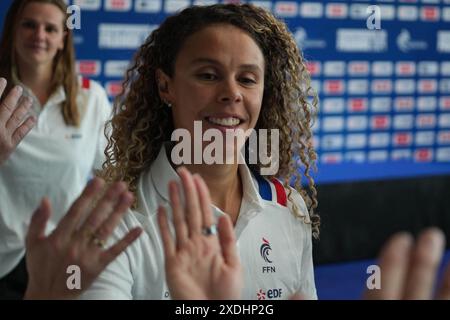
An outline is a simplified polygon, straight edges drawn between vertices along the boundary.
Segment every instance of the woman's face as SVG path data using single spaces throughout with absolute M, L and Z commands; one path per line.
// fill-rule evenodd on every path
M 226 130 L 234 130 L 241 129 L 246 131 L 255 127 L 261 109 L 264 87 L 264 77 L 265 63 L 263 54 L 254 40 L 244 31 L 234 26 L 226 24 L 219 24 L 206 27 L 187 38 L 177 57 L 174 73 L 172 79 L 160 72 L 160 94 L 162 99 L 172 103 L 173 120 L 175 128 L 183 128 L 189 130 L 192 138 L 194 134 L 194 121 L 201 121 L 203 134 L 206 130 L 216 128 L 225 136 Z
M 26 5 L 19 19 L 15 36 L 15 48 L 16 56 L 20 63 L 29 66 L 43 66 L 47 65 L 51 67 L 54 59 L 58 51 L 64 49 L 64 41 L 65 33 L 64 29 L 65 15 L 57 6 L 50 4 L 32 2 Z

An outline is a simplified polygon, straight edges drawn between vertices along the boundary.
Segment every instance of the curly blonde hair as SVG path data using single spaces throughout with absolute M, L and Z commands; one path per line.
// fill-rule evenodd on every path
M 315 212 L 317 205 L 317 193 L 313 179 L 310 174 L 311 169 L 315 167 L 316 154 L 312 145 L 311 123 L 317 107 L 317 97 L 310 85 L 310 77 L 307 71 L 303 57 L 285 24 L 263 9 L 252 5 L 220 4 L 209 6 L 196 6 L 190 7 L 167 19 L 148 37 L 135 56 L 134 63 L 127 72 L 123 85 L 123 90 L 114 103 L 114 117 L 108 124 L 106 130 L 111 132 L 105 153 L 108 159 L 104 162 L 102 175 L 108 182 L 122 180 L 128 183 L 131 191 L 135 193 L 138 179 L 141 173 L 148 169 L 157 156 L 164 142 L 170 140 L 174 127 L 170 108 L 165 107 L 159 95 L 156 71 L 160 69 L 171 78 L 174 74 L 174 66 L 177 55 L 188 37 L 211 24 L 230 24 L 247 32 L 259 46 L 265 58 L 265 84 L 261 111 L 255 129 L 278 129 L 280 134 L 279 169 L 277 176 L 283 179 L 283 183 L 288 190 L 288 197 L 291 201 L 290 179 L 294 177 L 293 187 L 302 195 L 306 202 L 311 220 L 313 234 L 317 239 L 319 235 L 320 216 Z M 263 165 L 257 164 L 251 168 L 258 172 Z M 302 188 L 302 175 L 307 183 L 307 188 Z M 299 209 L 294 205 L 294 214 L 299 216 Z

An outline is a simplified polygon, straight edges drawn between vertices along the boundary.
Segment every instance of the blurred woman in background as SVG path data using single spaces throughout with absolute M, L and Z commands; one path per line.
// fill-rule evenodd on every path
M 100 169 L 104 158 L 103 151 L 105 146 L 104 125 L 110 114 L 110 105 L 105 91 L 98 83 L 75 76 L 75 57 L 72 31 L 66 26 L 67 6 L 63 0 L 15 0 L 7 13 L 0 42 L 0 76 L 6 78 L 6 88 L 1 101 L 0 112 L 5 120 L 0 121 L 0 152 L 1 156 L 0 169 L 0 298 L 21 298 L 26 288 L 27 278 L 25 259 L 25 237 L 32 213 L 39 204 L 43 196 L 48 196 L 54 212 L 47 226 L 47 232 L 53 229 L 86 184 L 95 169 Z

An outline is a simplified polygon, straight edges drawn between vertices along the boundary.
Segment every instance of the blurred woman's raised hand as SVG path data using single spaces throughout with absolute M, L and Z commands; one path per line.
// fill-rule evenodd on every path
M 31 116 L 27 116 L 32 105 L 32 101 L 29 97 L 23 98 L 22 95 L 23 89 L 19 86 L 15 86 L 3 99 L 2 97 L 8 82 L 4 78 L 0 78 L 0 148 L 0 165 L 9 158 L 9 157 L 14 151 L 21 140 L 25 137 L 35 124 L 35 118 Z
M 87 289 L 108 264 L 113 260 L 138 238 L 142 230 L 138 228 L 133 229 L 119 241 L 108 248 L 105 247 L 107 240 L 114 230 L 133 201 L 133 196 L 127 189 L 126 184 L 122 182 L 112 184 L 98 201 L 96 200 L 104 185 L 103 179 L 94 178 L 84 190 L 80 197 L 74 202 L 68 212 L 49 236 L 45 235 L 46 226 L 52 210 L 48 199 L 43 199 L 39 207 L 33 215 L 26 240 L 26 259 L 29 278 L 25 299 L 70 299 L 77 298 L 83 291 Z M 79 287 L 77 287 L 76 279 L 68 279 L 73 274 L 79 271 Z

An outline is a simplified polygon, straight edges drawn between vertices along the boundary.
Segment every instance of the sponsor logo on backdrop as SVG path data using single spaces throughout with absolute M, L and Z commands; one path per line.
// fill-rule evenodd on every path
M 329 76 L 340 77 L 345 75 L 346 67 L 346 65 L 344 61 L 326 61 L 324 64 L 324 74 L 325 76 Z
M 388 79 L 381 79 L 379 80 L 372 80 L 371 87 L 372 92 L 375 94 L 388 94 L 392 92 L 392 81 Z
M 274 11 L 277 16 L 282 17 L 293 17 L 297 16 L 298 12 L 299 11 L 297 2 L 293 1 L 279 1 L 275 3 L 274 7 Z
M 420 17 L 422 21 L 427 21 L 434 22 L 439 21 L 440 17 L 440 11 L 438 7 L 434 6 L 425 6 L 420 9 Z
M 348 92 L 349 94 L 360 95 L 366 95 L 368 92 L 368 87 L 369 85 L 368 80 L 349 80 L 348 83 Z
M 437 161 L 448 162 L 450 161 L 450 148 L 437 148 L 436 155 L 436 159 Z
M 450 61 L 445 61 L 441 62 L 441 75 L 444 76 L 450 76 Z
M 438 62 L 434 61 L 422 61 L 418 63 L 418 68 L 417 66 L 419 76 L 437 76 L 439 71 L 439 67 Z
M 389 61 L 376 61 L 372 63 L 372 75 L 375 76 L 391 76 L 393 73 L 393 63 Z
M 400 61 L 395 64 L 395 71 L 397 76 L 405 77 L 408 76 L 414 76 L 416 72 L 416 66 L 415 62 L 411 61 Z
M 406 112 L 413 111 L 414 109 L 414 107 L 415 101 L 413 97 L 396 97 L 394 101 L 394 107 L 395 111 L 402 112 Z
M 369 143 L 370 147 L 377 148 L 387 147 L 389 145 L 390 139 L 390 134 L 388 133 L 371 133 L 369 137 Z
M 395 115 L 393 118 L 393 125 L 394 129 L 412 129 L 414 124 L 414 116 L 412 115 Z
M 390 116 L 384 115 L 381 115 L 377 116 L 372 116 L 370 122 L 371 120 L 371 128 L 375 130 L 385 130 L 390 128 Z
M 110 77 L 123 77 L 130 63 L 128 60 L 109 60 L 105 62 L 104 70 L 105 76 Z
M 420 79 L 417 84 L 418 88 L 417 88 L 419 93 L 431 94 L 436 92 L 437 90 L 437 80 L 433 79 Z
M 314 48 L 315 49 L 322 49 L 326 47 L 327 45 L 326 41 L 322 39 L 310 39 L 305 29 L 301 27 L 298 27 L 293 33 L 295 40 L 297 44 L 302 50 Z
M 326 98 L 322 100 L 322 105 L 324 106 L 320 109 L 325 113 L 340 113 L 344 111 L 344 109 L 345 103 L 343 98 Z
M 356 112 L 366 112 L 368 109 L 368 99 L 366 98 L 351 98 L 349 99 L 348 100 L 348 104 L 349 110 L 347 110 L 351 113 Z
M 182 10 L 190 5 L 190 1 L 188 0 L 165 0 L 164 3 L 164 12 L 170 14 L 177 12 Z
M 365 147 L 367 142 L 367 138 L 365 134 L 350 134 L 347 136 L 346 143 L 346 147 L 349 149 L 356 149 L 363 148 Z
M 363 151 L 350 151 L 345 153 L 345 160 L 349 162 L 362 163 L 366 161 L 366 153 Z
M 384 150 L 376 150 L 374 151 L 370 151 L 368 156 L 369 160 L 369 162 L 385 162 L 388 158 L 388 151 Z
M 342 135 L 336 134 L 332 134 L 328 135 L 324 135 L 322 138 L 321 145 L 322 149 L 327 150 L 332 150 L 341 149 L 343 146 L 344 140 Z
M 359 131 L 366 130 L 368 125 L 368 120 L 367 116 L 349 116 L 347 119 L 347 130 L 350 131 Z
M 307 69 L 311 76 L 316 76 L 320 75 L 321 71 L 321 63 L 317 61 L 309 61 L 305 63 L 307 64 L 306 65 Z
M 250 3 L 254 4 L 254 5 L 265 9 L 269 11 L 272 11 L 272 1 L 261 1 L 253 0 L 255 1 L 250 1 Z M 218 2 L 218 0 L 215 1 Z
M 95 77 L 101 74 L 101 64 L 100 60 L 80 60 L 76 62 L 76 72 L 84 76 L 90 76 Z
M 105 88 L 108 95 L 108 96 L 113 98 L 120 94 L 122 91 L 122 85 L 121 81 L 109 81 L 105 83 Z
M 439 133 L 438 131 L 438 136 L 437 141 L 438 139 L 438 144 L 450 144 L 450 131 L 440 131 Z
M 305 18 L 321 18 L 323 15 L 323 5 L 322 3 L 314 2 L 302 2 L 300 5 L 300 15 Z
M 134 24 L 116 24 L 100 23 L 98 27 L 99 29 L 99 38 L 98 42 L 100 48 L 105 49 L 135 49 L 141 45 L 152 31 L 158 26 L 156 25 Z
M 345 88 L 345 84 L 343 80 L 325 80 L 323 83 L 323 90 L 325 94 L 332 95 L 342 95 L 344 92 Z
M 389 112 L 391 109 L 391 98 L 387 97 L 376 97 L 371 99 L 371 111 L 375 113 L 384 112 Z
M 430 148 L 421 148 L 414 151 L 414 158 L 416 162 L 431 162 L 433 159 L 433 150 Z
M 391 159 L 395 161 L 408 160 L 410 160 L 412 157 L 412 151 L 408 149 L 396 149 L 398 150 L 393 150 L 391 153 Z
M 343 19 L 347 17 L 348 13 L 348 8 L 347 4 L 337 3 L 327 3 L 326 6 L 325 13 L 326 11 L 326 17 L 330 18 L 331 19 Z
M 419 14 L 418 8 L 414 6 L 407 6 L 401 5 L 397 7 L 397 16 L 399 20 L 406 21 L 411 21 L 418 20 Z
M 341 163 L 343 160 L 343 154 L 338 152 L 333 152 L 335 153 L 323 153 L 321 158 L 321 162 L 328 164 L 332 164 Z
M 73 3 L 73 4 L 78 6 L 83 10 L 99 10 L 101 5 L 101 0 L 74 0 Z
M 153 13 L 160 12 L 162 8 L 162 0 L 135 0 L 135 6 L 134 8 L 136 12 L 141 13 Z
M 105 10 L 112 11 L 116 11 L 125 12 L 131 10 L 132 5 L 132 1 L 130 0 L 105 0 Z
M 416 118 L 416 127 L 419 129 L 430 128 L 434 128 L 436 125 L 437 120 L 435 114 L 418 114 Z
M 440 110 L 447 111 L 449 111 L 450 109 L 450 96 L 441 96 L 439 100 L 439 106 Z
M 392 5 L 378 5 L 380 9 L 381 13 L 381 16 L 383 20 L 394 20 L 395 18 L 395 7 Z
M 336 46 L 336 50 L 344 52 L 382 52 L 388 50 L 388 33 L 384 30 L 373 30 L 355 29 L 351 29 L 337 28 Z
M 435 111 L 437 108 L 437 98 L 433 96 L 429 96 L 431 97 L 419 97 L 417 100 L 417 110 L 420 111 Z
M 393 138 L 393 146 L 400 147 L 410 146 L 412 143 L 412 134 L 408 132 L 397 132 L 399 133 L 394 133 Z
M 438 121 L 440 129 L 441 128 L 450 128 L 450 114 L 448 113 L 444 114 L 440 114 L 438 117 Z
M 446 53 L 450 52 L 450 31 L 439 30 L 437 33 L 437 51 L 440 52 Z
M 415 136 L 415 144 L 418 146 L 429 146 L 433 144 L 434 142 L 435 136 L 435 132 L 431 131 L 423 131 L 421 132 L 417 132 Z
M 395 81 L 395 89 L 396 93 L 401 94 L 412 94 L 414 93 L 416 88 L 416 84 L 415 80 L 411 79 L 400 79 Z
M 367 61 L 350 61 L 348 65 L 348 74 L 352 76 L 368 76 L 369 72 L 369 62 Z
M 425 50 L 429 47 L 428 46 L 427 42 L 420 40 L 412 40 L 410 32 L 406 29 L 402 29 L 396 40 L 397 44 L 399 50 L 406 53 L 412 50 Z
M 344 118 L 342 117 L 326 117 L 322 119 L 322 130 L 325 132 L 331 132 L 342 131 L 344 128 Z

